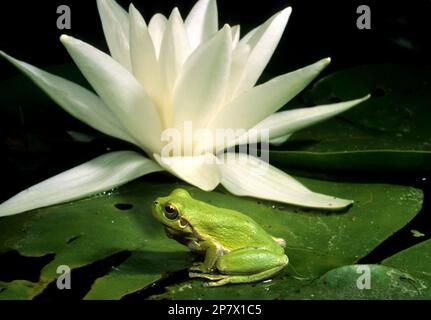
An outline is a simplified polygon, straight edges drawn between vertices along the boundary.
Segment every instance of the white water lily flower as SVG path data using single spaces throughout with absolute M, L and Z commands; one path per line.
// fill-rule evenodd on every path
M 90 45 L 65 34 L 60 39 L 77 65 L 97 94 L 67 80 L 44 71 L 1 52 L 0 54 L 28 76 L 58 104 L 73 116 L 105 134 L 127 141 L 141 148 L 149 157 L 130 151 L 111 152 L 46 180 L 18 194 L 0 205 L 0 217 L 77 199 L 119 186 L 148 173 L 165 170 L 193 185 L 207 191 L 213 190 L 220 183 L 233 194 L 272 200 L 306 207 L 336 209 L 348 206 L 351 201 L 315 193 L 275 167 L 269 166 L 264 176 L 253 173 L 262 160 L 249 155 L 240 154 L 236 158 L 249 160 L 243 164 L 222 162 L 223 155 L 210 146 L 201 154 L 186 154 L 167 158 L 161 153 L 164 146 L 161 135 L 164 130 L 170 128 L 182 130 L 184 122 L 191 121 L 195 129 L 207 128 L 212 132 L 217 129 L 269 129 L 271 142 L 282 143 L 295 131 L 334 116 L 360 103 L 366 98 L 323 106 L 293 110 L 275 113 L 310 83 L 330 62 L 329 57 L 296 71 L 283 75 L 257 86 L 257 81 L 270 59 L 283 33 L 292 9 L 286 8 L 241 38 L 239 26 L 219 28 L 216 0 L 199 0 L 184 22 L 176 7 L 168 18 L 156 13 L 147 25 L 139 12 L 131 5 L 128 14 L 113 0 L 98 0 L 97 3 L 105 35 L 111 55 L 106 54 Z M 197 159 L 211 159 L 215 161 L 193 161 Z M 236 145 L 236 141 L 228 141 L 229 145 Z

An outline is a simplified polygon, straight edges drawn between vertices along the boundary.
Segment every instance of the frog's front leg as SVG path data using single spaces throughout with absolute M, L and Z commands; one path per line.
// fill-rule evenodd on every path
M 221 257 L 224 251 L 221 245 L 213 240 L 206 240 L 199 242 L 199 245 L 201 252 L 205 252 L 205 258 L 203 262 L 191 267 L 189 270 L 192 271 L 198 271 L 204 273 L 211 272 L 219 258 Z

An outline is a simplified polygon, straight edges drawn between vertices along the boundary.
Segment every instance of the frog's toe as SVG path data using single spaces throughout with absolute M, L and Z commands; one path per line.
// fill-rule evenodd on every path
M 208 273 L 215 272 L 216 270 L 215 268 L 211 269 L 206 268 L 203 263 L 196 263 L 190 267 L 189 270 L 191 272 Z
M 194 272 L 202 272 L 201 268 L 201 264 L 195 264 L 189 268 L 189 271 Z
M 189 275 L 190 278 L 204 278 L 210 280 L 219 280 L 224 279 L 228 276 L 216 274 L 200 273 L 198 273 L 190 272 Z
M 230 283 L 230 281 L 228 277 L 225 277 L 225 278 L 215 281 L 213 281 L 207 282 L 202 285 L 205 287 L 216 287 L 224 285 Z
M 205 272 L 207 271 L 202 262 L 195 262 L 189 269 L 189 271 L 196 272 Z

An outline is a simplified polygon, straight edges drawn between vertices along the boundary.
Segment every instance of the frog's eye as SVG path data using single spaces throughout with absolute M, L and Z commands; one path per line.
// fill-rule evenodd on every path
M 164 207 L 164 213 L 166 217 L 167 218 L 171 220 L 172 220 L 176 219 L 179 215 L 177 208 L 173 205 L 169 203 L 167 203 Z

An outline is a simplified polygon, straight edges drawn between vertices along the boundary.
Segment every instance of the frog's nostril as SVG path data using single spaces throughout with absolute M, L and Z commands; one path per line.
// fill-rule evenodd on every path
M 157 205 L 158 203 L 158 201 L 154 201 L 154 204 Z

